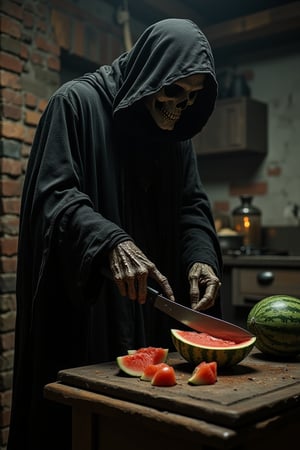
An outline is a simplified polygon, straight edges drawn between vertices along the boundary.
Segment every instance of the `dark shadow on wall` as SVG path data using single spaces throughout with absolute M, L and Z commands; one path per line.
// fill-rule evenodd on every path
M 251 180 L 256 173 L 266 156 L 265 154 L 249 153 L 228 153 L 226 154 L 221 154 L 198 156 L 198 166 L 201 179 L 204 182 L 242 182 L 244 183 Z
M 95 71 L 99 66 L 98 64 L 89 60 L 70 53 L 62 48 L 60 60 L 61 62 L 61 67 L 60 80 L 62 84 L 86 73 Z

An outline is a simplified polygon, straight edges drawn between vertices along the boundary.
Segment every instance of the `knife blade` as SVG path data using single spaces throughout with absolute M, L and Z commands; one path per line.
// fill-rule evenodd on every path
M 161 311 L 185 325 L 198 332 L 204 332 L 218 338 L 234 341 L 237 343 L 247 340 L 255 336 L 243 328 L 231 323 L 192 309 L 178 303 L 170 300 L 162 295 L 154 289 L 148 286 L 147 289 L 147 299 L 153 302 L 154 306 Z

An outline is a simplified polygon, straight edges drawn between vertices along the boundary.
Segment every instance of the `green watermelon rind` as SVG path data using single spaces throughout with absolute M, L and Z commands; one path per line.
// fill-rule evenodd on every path
M 124 373 L 133 377 L 142 377 L 145 367 L 152 364 L 157 364 L 162 362 L 166 362 L 168 355 L 168 349 L 164 348 L 157 348 L 158 352 L 149 354 L 145 348 L 145 352 L 139 352 L 130 353 L 126 355 L 119 356 L 115 359 L 120 370 Z M 156 353 L 160 352 L 160 356 Z M 143 357 L 145 359 L 142 361 Z
M 248 314 L 247 323 L 248 329 L 257 337 L 256 346 L 262 353 L 279 357 L 292 357 L 300 354 L 300 299 L 288 295 L 280 294 L 264 298 L 254 305 Z
M 219 368 L 222 368 L 234 366 L 243 360 L 250 352 L 254 346 L 257 337 L 253 337 L 242 343 L 226 347 L 211 347 L 192 343 L 187 340 L 182 338 L 179 333 L 182 333 L 182 330 L 171 329 L 171 334 L 173 343 L 177 351 L 184 359 L 193 364 L 198 364 L 204 361 L 209 362 L 216 361 Z

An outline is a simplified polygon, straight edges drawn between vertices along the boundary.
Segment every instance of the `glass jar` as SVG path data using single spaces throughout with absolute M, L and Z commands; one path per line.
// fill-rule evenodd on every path
M 253 197 L 249 195 L 240 196 L 241 205 L 235 208 L 232 213 L 233 227 L 236 231 L 244 236 L 243 240 L 243 244 L 247 254 L 253 250 L 259 250 L 261 245 L 261 211 L 256 207 L 252 205 L 252 201 Z

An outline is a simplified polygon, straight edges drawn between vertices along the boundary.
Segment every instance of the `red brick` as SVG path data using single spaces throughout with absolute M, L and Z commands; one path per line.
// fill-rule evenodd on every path
M 22 168 L 21 161 L 16 159 L 8 158 L 4 157 L 0 159 L 0 171 L 2 174 L 6 174 L 16 176 L 21 174 L 22 172 Z
M 59 46 L 58 46 L 50 41 L 49 40 L 47 37 L 42 35 L 43 34 L 38 34 L 35 38 L 35 43 L 38 49 L 41 50 L 45 51 L 46 53 L 51 54 L 58 56 L 59 56 L 60 52 Z
M 39 112 L 31 111 L 32 110 L 27 110 L 25 116 L 25 123 L 29 125 L 37 125 L 40 119 L 41 115 Z
M 0 212 L 3 214 L 19 214 L 20 210 L 20 203 L 21 203 L 20 199 L 10 198 L 0 198 Z
M 38 110 L 42 112 L 45 110 L 45 109 L 48 103 L 48 100 L 46 99 L 42 99 L 39 101 Z
M 36 26 L 39 31 L 45 32 L 47 31 L 47 27 L 48 25 L 47 21 L 43 20 L 39 20 L 36 22 Z
M 16 120 L 20 120 L 22 116 L 22 109 L 19 107 L 11 105 L 7 105 L 3 104 L 2 107 L 2 116 L 8 119 Z
M 28 29 L 32 29 L 34 25 L 35 21 L 34 20 L 34 14 L 30 13 L 32 12 L 24 11 L 23 18 L 23 23 L 24 27 Z
M 48 68 L 55 71 L 60 72 L 61 69 L 60 60 L 59 58 L 50 56 L 49 58 L 48 56 L 47 62 Z
M 0 427 L 2 427 L 9 426 L 10 422 L 10 410 L 8 409 L 2 409 L 4 410 L 0 410 Z
M 8 103 L 12 103 L 16 105 L 22 105 L 23 102 L 22 95 L 21 93 L 15 91 L 15 90 L 7 88 L 3 89 L 1 94 L 3 101 Z
M 12 396 L 12 392 L 11 390 L 7 390 L 3 392 L 0 392 L 0 404 L 5 407 L 9 407 L 11 406 Z
M 22 20 L 23 14 L 23 8 L 19 6 L 17 6 L 16 1 L 13 2 L 9 0 L 1 0 L 1 11 L 5 12 L 8 16 L 11 16 L 18 19 L 18 20 Z M 22 3 L 21 1 L 20 4 Z
M 2 124 L 2 136 L 6 138 L 10 138 L 23 141 L 25 137 L 25 127 L 21 124 L 9 121 L 3 121 Z
M 3 255 L 8 256 L 15 255 L 17 254 L 18 242 L 18 237 L 1 237 L 0 240 L 0 254 Z
M 3 273 L 15 273 L 17 268 L 17 256 L 13 257 L 12 256 L 8 257 L 6 257 L 2 256 L 0 259 L 0 272 Z
M 231 196 L 234 196 L 247 195 L 247 194 L 255 196 L 258 195 L 266 195 L 268 186 L 266 182 L 257 182 L 255 183 L 243 184 L 237 185 L 239 184 L 230 184 L 229 188 L 229 192 Z
M 25 93 L 25 103 L 27 107 L 31 108 L 35 108 L 37 106 L 38 100 L 37 96 L 29 92 Z
M 21 38 L 22 31 L 22 27 L 20 23 L 10 17 L 2 15 L 1 18 L 0 25 L 0 29 L 1 33 L 4 33 L 9 35 L 17 39 Z
M 8 179 L 10 178 L 2 179 L 4 178 L 0 179 L 0 195 L 2 195 L 6 197 L 12 197 L 17 196 L 21 194 L 21 184 L 19 179 Z
M 27 61 L 29 58 L 29 54 L 28 47 L 24 44 L 21 43 L 21 45 L 20 56 L 22 60 Z
M 36 129 L 32 127 L 27 127 L 26 130 L 24 138 L 24 142 L 27 144 L 32 144 L 34 137 Z
M 14 56 L 4 52 L 0 52 L 0 67 L 5 69 L 10 70 L 16 73 L 21 73 L 23 69 L 23 62 L 18 58 Z
M 3 70 L 1 70 L 0 73 L 0 80 L 1 86 L 6 87 L 4 86 L 9 87 L 16 90 L 20 90 L 21 88 L 20 80 L 20 76 L 10 72 Z
M 5 332 L 7 333 L 2 333 L 0 336 L 0 350 L 5 351 L 11 350 L 14 349 L 14 336 L 15 338 L 14 332 Z M 2 408 L 4 406 L 2 402 L 1 404 Z M 1 396 L 0 399 L 1 400 L 2 400 Z
M 69 50 L 71 46 L 71 22 L 70 17 L 56 10 L 52 10 L 51 17 L 51 22 L 54 29 L 56 40 L 58 45 L 63 48 Z
M 34 51 L 33 51 L 30 56 L 30 60 L 33 64 L 43 66 L 45 59 L 44 55 L 41 54 L 41 53 Z

